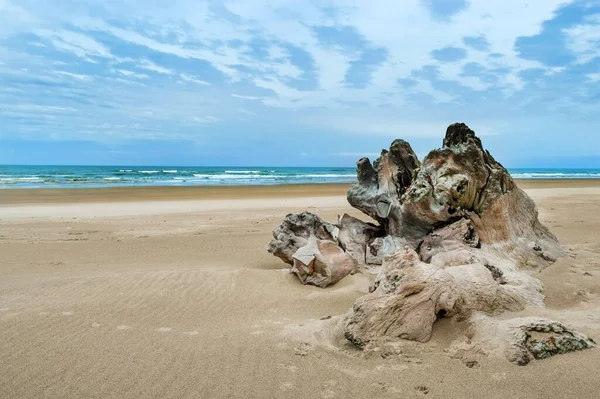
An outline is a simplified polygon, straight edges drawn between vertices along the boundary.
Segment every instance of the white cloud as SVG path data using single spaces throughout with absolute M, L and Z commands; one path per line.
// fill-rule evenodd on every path
M 146 86 L 145 84 L 138 81 L 133 80 L 129 79 L 119 78 L 106 78 L 105 80 L 109 81 L 110 82 L 116 82 L 123 83 L 129 85 L 141 87 L 145 87 Z
M 190 117 L 189 120 L 198 123 L 203 124 L 210 123 L 214 123 L 218 122 L 218 119 L 212 116 L 206 116 L 202 117 Z
M 55 113 L 74 112 L 78 111 L 75 108 L 71 107 L 44 105 L 28 103 L 10 105 L 12 104 L 3 104 L 2 108 L 16 110 L 21 111 L 36 112 Z
M 498 126 L 498 120 L 481 120 L 489 109 L 502 114 L 515 103 L 501 98 L 483 111 L 475 101 L 468 108 L 460 104 L 462 86 L 484 96 L 489 88 L 508 97 L 520 92 L 524 85 L 519 73 L 527 68 L 542 67 L 549 75 L 561 71 L 519 57 L 514 46 L 517 37 L 539 34 L 543 22 L 552 18 L 558 7 L 573 1 L 559 0 L 531 0 L 526 8 L 519 0 L 471 0 L 467 8 L 453 17 L 452 24 L 432 19 L 420 0 L 397 1 L 377 0 L 302 2 L 295 0 L 224 0 L 221 4 L 240 17 L 228 19 L 227 15 L 213 15 L 207 1 L 174 1 L 167 8 L 154 1 L 147 2 L 86 0 L 74 8 L 70 2 L 27 6 L 28 0 L 0 0 L 0 37 L 12 34 L 34 32 L 49 48 L 32 50 L 31 38 L 11 48 L 0 48 L 0 78 L 10 76 L 21 82 L 32 76 L 44 83 L 62 83 L 66 87 L 48 88 L 41 84 L 35 87 L 37 96 L 62 95 L 69 107 L 85 97 L 87 114 L 102 120 L 116 120 L 111 129 L 128 126 L 126 134 L 162 123 L 210 124 L 221 120 L 257 123 L 263 118 L 313 131 L 328 131 L 379 137 L 439 137 L 451 117 L 458 116 L 475 125 Z M 346 87 L 344 79 L 361 52 L 322 45 L 311 29 L 314 25 L 349 26 L 356 30 L 369 46 L 385 49 L 389 59 L 373 68 L 369 84 L 359 89 Z M 463 47 L 462 37 L 484 35 L 489 43 L 489 52 L 467 50 L 466 58 L 453 63 L 440 63 L 432 58 L 431 51 L 447 46 Z M 591 20 L 568 31 L 570 47 L 583 63 L 594 55 L 597 30 Z M 397 87 L 397 78 L 410 78 L 413 71 L 427 65 L 439 66 L 438 78 L 444 82 L 438 85 L 422 77 L 410 88 Z M 483 68 L 503 70 L 497 74 L 499 82 L 463 75 L 463 67 L 468 63 L 479 63 Z M 29 86 L 21 83 L 0 90 L 17 99 L 33 95 Z M 162 125 L 152 132 L 175 138 L 175 129 L 162 129 Z M 93 19 L 88 16 L 87 5 L 100 5 Z M 322 11 L 324 4 L 339 12 L 333 16 Z M 160 84 L 150 78 L 151 72 L 163 75 Z M 531 96 L 525 95 L 517 103 L 536 102 Z M 74 62 L 71 53 L 94 65 Z M 504 57 L 492 59 L 488 53 L 500 53 Z M 194 85 L 207 86 L 207 90 L 195 90 Z M 591 80 L 599 78 L 593 73 L 586 76 Z M 214 81 L 209 78 L 220 73 L 221 77 Z M 125 58 L 118 57 L 125 52 L 132 54 Z
M 49 40 L 52 45 L 59 50 L 69 52 L 88 60 L 90 56 L 108 58 L 114 58 L 108 49 L 108 48 L 94 39 L 86 35 L 79 33 L 63 29 L 55 30 L 40 29 L 33 32 L 42 39 Z
M 499 84 L 507 95 L 523 87 L 517 72 L 540 64 L 518 58 L 514 48 L 515 38 L 538 33 L 544 21 L 550 19 L 559 6 L 569 3 L 564 0 L 533 1 L 525 8 L 519 0 L 494 1 L 472 0 L 467 8 L 455 16 L 452 25 L 432 19 L 421 0 L 410 0 L 394 3 L 384 0 L 354 1 L 350 7 L 345 0 L 330 0 L 327 6 L 341 11 L 340 16 L 332 18 L 326 15 L 316 3 L 264 0 L 228 0 L 222 5 L 242 17 L 240 21 L 231 22 L 224 18 L 216 18 L 211 14 L 207 3 L 176 2 L 168 9 L 157 9 L 151 4 L 146 7 L 136 7 L 129 3 L 109 2 L 105 5 L 110 17 L 133 14 L 142 16 L 146 24 L 144 30 L 114 26 L 100 19 L 93 19 L 83 15 L 65 15 L 65 19 L 81 29 L 108 33 L 120 40 L 186 59 L 199 59 L 207 61 L 233 82 L 241 81 L 245 74 L 232 66 L 239 65 L 258 71 L 257 86 L 276 92 L 278 99 L 266 99 L 265 104 L 279 107 L 300 108 L 314 105 L 335 106 L 337 99 L 362 100 L 378 103 L 381 92 L 395 85 L 395 79 L 409 76 L 412 71 L 428 64 L 439 64 L 431 56 L 431 51 L 448 45 L 461 46 L 462 37 L 470 35 L 485 35 L 490 44 L 490 51 L 505 55 L 496 65 L 511 70 Z M 340 49 L 323 48 L 311 30 L 311 26 L 321 24 L 335 26 L 347 25 L 353 27 L 372 45 L 386 49 L 390 59 L 374 69 L 370 86 L 362 90 L 347 88 L 342 83 L 349 66 L 355 57 Z M 287 59 L 287 50 L 272 40 L 291 43 L 308 52 L 314 60 L 317 68 L 319 87 L 313 91 L 300 91 L 288 88 L 286 80 L 300 77 L 303 71 Z M 62 29 L 42 33 L 59 49 L 72 52 L 82 57 L 111 57 L 108 49 L 87 36 Z M 456 63 L 440 65 L 440 78 L 480 91 L 491 87 L 478 78 L 461 76 L 462 66 L 469 62 L 489 64 L 486 53 L 469 51 L 467 58 Z M 268 42 L 268 59 L 257 60 L 247 56 L 248 46 L 210 48 L 209 44 L 224 39 L 245 42 L 257 37 Z M 453 97 L 424 84 L 419 88 L 441 103 L 453 102 Z M 141 68 L 168 75 L 172 71 L 143 59 L 139 64 Z M 201 79 L 181 76 L 185 80 L 200 84 Z M 177 37 L 176 41 L 166 42 L 165 36 Z M 402 103 L 400 94 L 396 102 Z
M 140 79 L 145 79 L 149 78 L 149 75 L 145 74 L 137 73 L 129 70 L 121 69 L 116 69 L 115 72 L 125 76 L 134 77 Z
M 586 76 L 590 81 L 595 82 L 600 82 L 600 73 L 589 73 L 591 74 L 587 74 Z
M 195 77 L 190 76 L 186 74 L 180 74 L 181 79 L 182 79 L 185 81 L 191 82 L 195 83 L 199 85 L 208 86 L 211 84 L 201 79 L 198 79 Z
M 0 38 L 9 36 L 15 32 L 20 31 L 24 26 L 33 25 L 39 22 L 32 14 L 23 8 L 12 3 L 7 0 L 0 0 Z
M 252 96 L 241 95 L 237 94 L 231 94 L 231 97 L 242 99 L 251 100 L 257 100 L 261 101 L 265 98 L 262 97 Z
M 63 71 L 55 71 L 54 74 L 68 77 L 81 81 L 86 81 L 91 79 L 91 77 L 87 75 L 79 74 Z
M 586 23 L 564 30 L 568 40 L 567 47 L 576 55 L 578 63 L 583 64 L 588 62 L 595 58 L 600 57 L 600 14 L 586 17 Z
M 240 112 L 244 114 L 255 116 L 257 116 L 257 114 L 255 112 L 247 110 L 243 108 L 239 108 L 239 112 Z
M 174 73 L 173 69 L 169 69 L 158 65 L 146 59 L 145 59 L 140 62 L 139 67 L 144 69 L 162 74 L 170 75 Z

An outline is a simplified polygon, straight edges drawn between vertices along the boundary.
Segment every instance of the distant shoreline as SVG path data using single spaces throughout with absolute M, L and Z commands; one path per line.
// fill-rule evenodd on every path
M 305 184 L 248 185 L 220 186 L 118 186 L 91 188 L 10 188 L 0 189 L 0 205 L 41 204 L 79 203 L 100 202 L 162 201 L 169 200 L 213 200 L 237 198 L 259 199 L 303 197 L 344 196 L 352 183 L 307 183 Z M 559 179 L 515 179 L 519 187 L 526 189 L 558 189 L 600 187 L 600 178 L 585 178 L 573 179 L 561 178 Z

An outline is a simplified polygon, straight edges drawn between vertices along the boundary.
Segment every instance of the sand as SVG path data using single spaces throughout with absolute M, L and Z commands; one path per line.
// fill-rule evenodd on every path
M 349 310 L 354 300 L 367 292 L 371 274 L 354 275 L 327 289 L 302 286 L 280 261 L 264 251 L 272 230 L 287 212 L 314 211 L 330 221 L 343 212 L 361 216 L 345 202 L 346 185 L 215 188 L 132 188 L 84 190 L 1 190 L 0 200 L 0 398 L 421 398 L 597 398 L 600 391 L 600 349 L 559 356 L 521 368 L 493 356 L 454 356 L 448 349 L 458 330 L 446 319 L 435 324 L 433 340 L 426 344 L 405 343 L 398 354 L 386 350 L 365 354 L 346 345 L 334 333 L 337 316 Z M 534 313 L 563 321 L 600 341 L 600 181 L 518 181 L 538 204 L 541 220 L 555 232 L 570 255 L 539 274 L 546 291 L 548 308 Z M 533 314 L 529 309 L 518 314 Z

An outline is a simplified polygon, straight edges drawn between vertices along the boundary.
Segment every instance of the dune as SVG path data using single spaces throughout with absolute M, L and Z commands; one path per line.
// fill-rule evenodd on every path
M 381 351 L 364 353 L 349 345 L 339 333 L 338 316 L 347 312 L 356 299 L 366 294 L 374 276 L 367 273 L 352 275 L 325 289 L 302 285 L 285 265 L 264 250 L 283 214 L 310 210 L 331 221 L 344 212 L 360 216 L 346 201 L 347 185 L 310 185 L 300 186 L 173 189 L 168 188 L 73 190 L 1 190 L 0 194 L 0 398 L 140 398 L 368 398 L 428 397 L 439 398 L 596 398 L 600 387 L 596 366 L 600 364 L 600 350 L 594 349 L 562 355 L 520 367 L 485 353 L 464 353 L 451 345 L 461 330 L 447 320 L 436 321 L 429 343 L 408 342 L 381 346 Z M 537 275 L 545 287 L 546 308 L 534 314 L 563 322 L 599 341 L 600 337 L 600 181 L 568 181 L 517 181 L 540 209 L 540 220 L 556 234 L 568 255 Z M 506 318 L 532 315 L 531 308 L 510 314 Z

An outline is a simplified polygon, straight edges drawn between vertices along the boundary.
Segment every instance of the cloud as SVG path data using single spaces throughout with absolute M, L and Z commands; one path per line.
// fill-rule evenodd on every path
M 134 77 L 140 79 L 148 79 L 149 77 L 149 75 L 140 73 L 137 73 L 129 70 L 121 69 L 117 69 L 113 71 L 115 72 L 122 75 L 130 77 Z
M 185 74 L 181 74 L 180 76 L 183 80 L 188 82 L 192 82 L 199 85 L 205 86 L 209 86 L 211 84 L 207 82 L 200 79 L 198 79 L 195 77 L 189 76 Z
M 81 81 L 91 80 L 91 77 L 87 75 L 73 73 L 65 71 L 55 71 L 53 72 L 57 75 L 64 76 L 75 79 Z
M 594 82 L 600 82 L 600 73 L 590 73 L 585 76 L 591 81 Z
M 31 25 L 38 22 L 34 16 L 25 9 L 7 0 L 0 0 L 0 21 L 2 22 L 0 25 L 0 39 L 11 35 L 15 31 L 21 30 L 23 25 Z
M 231 95 L 232 97 L 241 99 L 252 100 L 259 100 L 261 101 L 265 98 L 253 96 L 249 96 L 237 94 L 236 95 L 235 93 Z
M 203 117 L 190 117 L 189 119 L 194 122 L 202 124 L 207 123 L 214 123 L 218 122 L 218 119 L 212 116 L 207 116 Z
M 243 108 L 239 108 L 239 112 L 241 112 L 241 113 L 253 116 L 257 116 L 257 114 L 255 112 L 247 110 Z
M 174 73 L 174 71 L 170 69 L 160 66 L 146 59 L 144 59 L 140 61 L 139 67 L 143 69 L 161 74 L 163 74 L 170 75 Z
M 77 110 L 72 107 L 55 106 L 51 105 L 27 104 L 16 104 L 11 106 L 6 106 L 6 108 L 19 111 L 31 111 L 38 112 L 55 113 L 74 112 Z
M 567 117 L 587 122 L 583 129 L 598 121 L 599 20 L 600 10 L 597 2 L 580 0 L 550 0 L 529 2 L 527 6 L 517 0 L 494 1 L 474 0 L 409 0 L 398 2 L 379 0 L 308 2 L 263 0 L 175 1 L 167 8 L 154 1 L 144 3 L 90 0 L 47 3 L 30 0 L 0 0 L 0 99 L 2 134 L 41 140 L 52 135 L 64 140 L 83 138 L 100 142 L 123 140 L 188 140 L 215 148 L 214 130 L 247 146 L 272 143 L 275 135 L 299 142 L 310 137 L 321 142 L 330 136 L 329 153 L 340 153 L 336 145 L 347 136 L 365 143 L 403 136 L 430 141 L 440 135 L 446 125 L 458 119 L 474 124 L 482 131 L 501 131 L 505 123 L 541 129 L 566 125 Z M 63 113 L 49 108 L 9 108 L 15 104 L 33 104 L 78 110 Z M 347 147 L 350 153 L 361 147 Z
M 46 40 L 58 50 L 61 51 L 70 52 L 80 57 L 93 62 L 92 57 L 112 58 L 112 55 L 107 47 L 90 37 L 80 33 L 63 29 L 53 31 L 44 29 L 41 29 L 33 32 L 42 40 Z
M 567 48 L 573 53 L 574 53 L 578 63 L 584 64 L 597 58 L 600 58 L 600 9 L 597 14 L 590 15 L 586 16 L 584 23 L 563 30 L 564 34 L 565 33 L 567 41 Z

